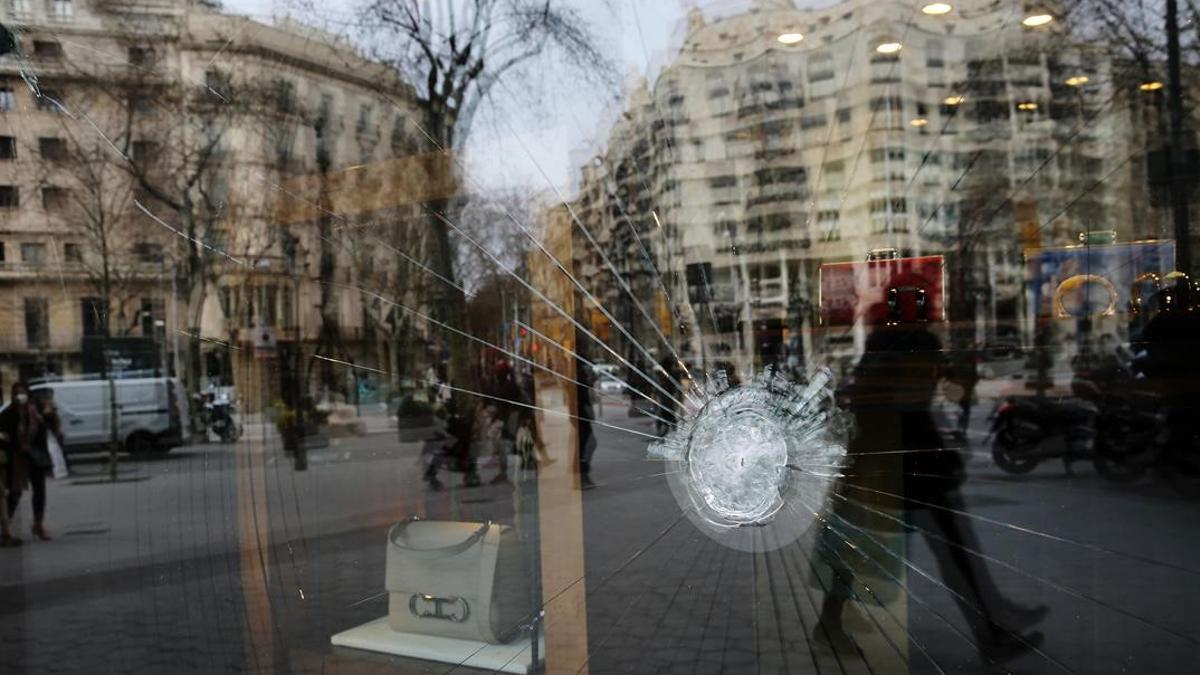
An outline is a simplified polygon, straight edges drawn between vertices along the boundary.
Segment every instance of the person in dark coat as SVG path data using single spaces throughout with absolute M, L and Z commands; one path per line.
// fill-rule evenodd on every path
M 1167 462 L 1162 464 L 1162 469 L 1177 474 L 1176 479 L 1185 479 L 1195 486 L 1200 480 L 1200 461 L 1197 457 L 1197 413 L 1200 409 L 1200 301 L 1191 290 L 1190 280 L 1184 277 L 1153 296 L 1157 312 L 1146 325 L 1141 335 L 1140 346 L 1146 353 L 1139 361 L 1139 368 L 1145 376 L 1144 386 L 1158 397 L 1166 415 L 1165 426 L 1171 451 Z
M 23 492 L 31 488 L 34 520 L 31 533 L 40 540 L 50 540 L 44 526 L 44 518 L 46 507 L 46 479 L 52 468 L 52 461 L 47 447 L 48 433 L 57 433 L 47 422 L 30 396 L 27 385 L 23 382 L 13 384 L 11 403 L 0 415 L 0 433 L 4 436 L 7 471 L 7 491 L 6 508 L 10 518 L 14 517 Z
M 848 447 L 848 465 L 826 528 L 821 535 L 822 554 L 836 578 L 825 596 L 814 639 L 840 642 L 849 640 L 841 626 L 842 610 L 857 586 L 854 577 L 880 569 L 889 569 L 898 577 L 904 552 L 888 552 L 887 536 L 920 531 L 933 552 L 944 583 L 962 610 L 986 659 L 1006 661 L 1042 641 L 1041 633 L 1018 634 L 1043 619 L 1045 607 L 1022 607 L 1003 596 L 979 556 L 982 552 L 959 488 L 967 475 L 959 450 L 945 446 L 932 410 L 935 393 L 947 370 L 941 342 L 922 322 L 880 322 L 868 337 L 863 355 L 854 370 L 853 382 L 841 392 L 841 399 L 855 419 L 856 435 Z
M 591 460 L 597 445 L 592 422 L 595 417 L 591 395 L 594 379 L 586 356 L 577 353 L 576 364 L 576 379 L 579 384 L 575 385 L 576 397 L 577 446 L 581 489 L 590 489 L 596 487 L 590 476 Z

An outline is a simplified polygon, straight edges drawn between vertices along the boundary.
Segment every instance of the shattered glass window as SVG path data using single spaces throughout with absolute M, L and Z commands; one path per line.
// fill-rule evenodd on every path
M 138 0 L 2 0 L 0 25 L 0 672 L 1023 673 L 1191 673 L 1198 652 L 1195 518 L 1200 498 L 1200 284 L 1194 259 L 1200 220 L 1200 15 L 1193 0 L 684 0 Z

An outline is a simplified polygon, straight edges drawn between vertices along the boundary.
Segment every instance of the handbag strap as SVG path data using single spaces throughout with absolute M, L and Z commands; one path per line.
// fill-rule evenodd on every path
M 494 592 L 496 581 L 496 577 L 499 572 L 497 565 L 499 549 L 501 542 L 502 527 L 496 527 L 496 536 L 485 538 L 482 546 L 479 573 L 477 607 L 475 614 L 475 619 L 480 635 L 484 636 L 486 642 L 493 644 L 499 643 L 496 627 L 492 622 Z
M 414 516 L 400 521 L 391 527 L 388 534 L 389 544 L 411 553 L 415 557 L 428 558 L 441 558 L 460 554 L 468 550 L 481 540 L 487 533 L 493 524 L 490 520 L 485 522 L 474 532 L 461 542 L 447 546 L 431 548 L 414 548 L 403 541 L 403 532 L 409 525 L 422 519 Z

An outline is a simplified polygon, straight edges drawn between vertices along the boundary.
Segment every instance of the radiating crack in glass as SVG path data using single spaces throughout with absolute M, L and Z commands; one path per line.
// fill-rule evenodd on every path
M 722 543 L 745 551 L 789 545 L 813 523 L 811 518 L 797 518 L 794 511 L 783 511 L 786 504 L 799 498 L 825 500 L 844 466 L 849 419 L 836 406 L 832 385 L 833 377 L 829 369 L 818 369 L 808 381 L 796 381 L 769 368 L 743 384 L 732 385 L 724 371 L 715 371 L 706 383 L 690 390 L 677 428 L 648 447 L 649 458 L 668 461 L 668 482 L 680 506 L 691 510 L 691 518 L 701 530 Z M 770 526 L 773 536 L 753 538 L 739 529 Z

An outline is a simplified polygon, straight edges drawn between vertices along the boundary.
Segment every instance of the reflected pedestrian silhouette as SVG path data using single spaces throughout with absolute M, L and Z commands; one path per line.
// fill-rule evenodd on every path
M 849 462 L 821 537 L 824 557 L 835 577 L 824 600 L 814 639 L 836 642 L 851 640 L 841 623 L 845 603 L 854 596 L 867 597 L 854 589 L 863 586 L 864 577 L 882 578 L 884 591 L 879 584 L 867 584 L 873 597 L 896 592 L 904 566 L 908 566 L 906 536 L 921 532 L 936 559 L 942 585 L 951 593 L 966 618 L 981 654 L 990 660 L 1005 660 L 1035 648 L 1043 640 L 1040 633 L 1019 634 L 1045 617 L 1046 607 L 1024 607 L 1005 597 L 978 555 L 981 546 L 967 514 L 960 488 L 967 475 L 959 449 L 945 446 L 932 409 L 934 394 L 947 369 L 941 342 L 922 321 L 902 322 L 881 303 L 868 312 L 875 325 L 867 339 L 863 355 L 854 370 L 852 383 L 840 392 L 844 404 L 855 418 L 856 434 L 849 446 Z
M 1147 323 L 1141 335 L 1142 358 L 1138 359 L 1137 368 L 1145 378 L 1148 390 L 1157 396 L 1166 422 L 1165 444 L 1156 461 L 1159 470 L 1165 473 L 1174 486 L 1190 496 L 1200 495 L 1200 434 L 1194 417 L 1200 406 L 1200 359 L 1196 348 L 1200 342 L 1200 303 L 1187 275 L 1174 273 L 1167 277 L 1168 284 L 1155 295 L 1151 303 L 1158 311 Z

